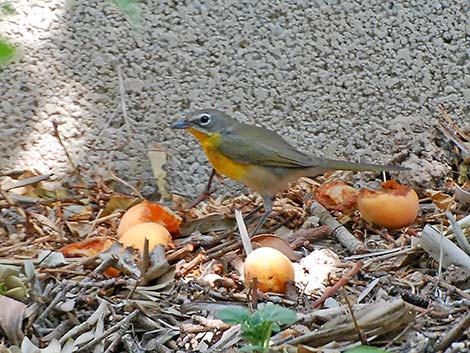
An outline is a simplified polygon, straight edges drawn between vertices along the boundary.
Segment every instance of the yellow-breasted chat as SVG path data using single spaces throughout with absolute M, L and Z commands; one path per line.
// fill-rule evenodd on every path
M 265 212 L 261 218 L 254 233 L 257 233 L 272 210 L 272 200 L 276 193 L 283 190 L 288 184 L 302 176 L 314 177 L 331 170 L 368 171 L 404 171 L 409 169 L 399 166 L 350 162 L 316 157 L 299 151 L 276 133 L 265 128 L 247 124 L 240 122 L 221 111 L 213 109 L 201 109 L 190 113 L 185 120 L 174 123 L 171 128 L 188 130 L 200 143 L 213 167 L 219 173 L 243 184 L 262 195 Z

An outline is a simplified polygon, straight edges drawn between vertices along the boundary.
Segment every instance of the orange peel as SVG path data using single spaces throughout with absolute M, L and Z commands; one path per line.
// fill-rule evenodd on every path
M 117 235 L 119 238 L 131 227 L 140 223 L 147 222 L 155 222 L 165 227 L 171 234 L 176 236 L 180 234 L 180 224 L 182 223 L 182 219 L 172 211 L 166 207 L 159 204 L 149 202 L 146 200 L 128 209 L 123 216 L 118 226 Z
M 341 211 L 347 214 L 352 212 L 357 209 L 357 199 L 359 192 L 358 190 L 347 184 L 342 181 L 336 180 L 322 185 L 315 190 L 315 197 L 319 203 L 329 210 Z
M 418 214 L 419 206 L 419 200 L 415 191 L 407 186 L 400 184 L 394 180 L 390 180 L 382 183 L 382 190 L 375 191 L 367 189 L 360 190 L 358 197 L 358 205 L 361 215 L 366 221 L 391 229 L 398 229 L 412 224 L 415 220 Z

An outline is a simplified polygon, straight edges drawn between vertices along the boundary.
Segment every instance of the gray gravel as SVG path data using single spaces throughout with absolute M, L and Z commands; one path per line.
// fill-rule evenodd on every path
M 3 123 L 0 132 L 0 170 L 31 168 L 60 175 L 70 168 L 63 151 L 52 134 L 52 120 L 60 121 L 60 130 L 73 157 L 84 168 L 101 175 L 112 169 L 126 180 L 151 182 L 151 169 L 145 153 L 156 142 L 163 143 L 169 150 L 169 181 L 172 191 L 193 194 L 204 185 L 209 169 L 206 159 L 192 137 L 169 128 L 170 123 L 195 108 L 214 107 L 232 112 L 239 119 L 272 128 L 303 150 L 321 155 L 358 161 L 399 162 L 414 168 L 406 178 L 408 182 L 429 187 L 443 182 L 448 158 L 433 127 L 434 119 L 440 116 L 435 106 L 440 103 L 463 124 L 469 122 L 470 84 L 470 24 L 468 17 L 470 6 L 468 0 L 438 1 L 188 1 L 182 6 L 179 2 L 145 1 L 142 5 L 142 25 L 136 29 L 109 1 L 69 0 L 20 0 L 12 2 L 18 14 L 0 17 L 0 34 L 21 46 L 22 56 L 0 72 L 0 118 Z M 124 125 L 116 64 L 122 71 L 129 124 Z M 132 129 L 132 138 L 128 139 L 127 128 Z

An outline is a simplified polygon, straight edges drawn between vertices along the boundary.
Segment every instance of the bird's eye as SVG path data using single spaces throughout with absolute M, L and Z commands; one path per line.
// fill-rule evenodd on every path
M 205 114 L 204 114 L 200 116 L 200 119 L 201 125 L 206 125 L 210 123 L 211 119 L 209 115 Z

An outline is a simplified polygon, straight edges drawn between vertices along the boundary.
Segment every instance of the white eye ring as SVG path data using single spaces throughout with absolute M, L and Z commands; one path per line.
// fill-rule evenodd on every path
M 202 114 L 200 117 L 200 121 L 201 125 L 206 126 L 204 125 L 208 125 L 211 121 L 211 119 L 209 115 L 207 114 Z

